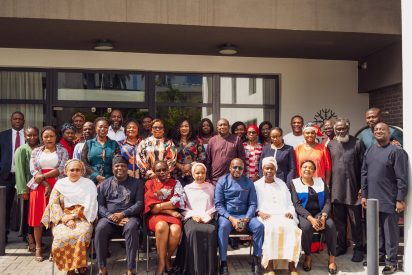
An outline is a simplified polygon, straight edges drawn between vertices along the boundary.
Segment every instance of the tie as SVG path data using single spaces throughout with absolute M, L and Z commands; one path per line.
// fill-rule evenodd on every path
M 15 146 L 14 151 L 18 148 L 20 147 L 20 135 L 18 130 L 16 133 L 16 135 Z

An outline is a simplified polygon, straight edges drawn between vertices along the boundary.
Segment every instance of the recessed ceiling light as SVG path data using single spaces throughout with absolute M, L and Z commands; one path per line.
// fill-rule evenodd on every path
M 100 39 L 102 40 L 97 40 L 94 46 L 94 47 L 95 50 L 99 50 L 103 51 L 112 50 L 114 48 L 113 44 L 110 40 L 104 39 Z
M 229 43 L 227 43 L 225 44 L 220 46 L 219 49 L 219 53 L 223 55 L 233 55 L 238 53 L 238 50 L 236 46 Z

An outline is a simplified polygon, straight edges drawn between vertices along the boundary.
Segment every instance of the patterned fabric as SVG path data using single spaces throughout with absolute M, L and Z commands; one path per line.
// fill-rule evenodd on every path
M 106 142 L 102 146 L 97 140 L 97 138 L 95 138 L 86 141 L 82 151 L 82 155 L 81 160 L 85 163 L 90 179 L 95 182 L 98 175 L 104 176 L 105 178 L 109 178 L 112 174 L 112 162 L 113 156 L 119 152 L 119 149 L 116 141 L 107 138 Z
M 157 161 L 162 160 L 167 162 L 170 171 L 171 173 L 174 169 L 176 161 L 176 149 L 173 142 L 164 138 L 160 139 L 150 136 L 141 142 L 138 146 L 137 153 L 138 153 L 137 164 L 141 172 L 142 176 L 145 176 L 147 172 L 153 172 L 152 169 L 153 164 Z
M 198 162 L 205 163 L 206 161 L 206 153 L 204 147 L 199 142 L 195 141 L 189 141 L 185 146 L 181 143 L 176 146 L 177 152 L 177 162 L 180 164 L 191 164 L 194 162 Z M 182 177 L 182 173 L 180 169 L 175 169 L 174 172 L 174 176 L 176 179 L 180 179 Z
M 33 176 L 35 176 L 38 172 L 42 170 L 42 168 L 40 165 L 40 157 L 45 147 L 43 146 L 35 148 L 32 152 L 30 162 L 30 171 Z M 67 150 L 59 144 L 56 144 L 56 151 L 58 158 L 58 163 L 56 169 L 58 169 L 60 173 L 58 177 L 57 176 L 58 179 L 63 177 L 64 175 L 64 166 L 69 157 Z
M 255 181 L 257 174 L 258 176 L 259 170 L 259 163 L 263 148 L 262 144 L 259 142 L 255 144 L 251 144 L 247 142 L 244 142 L 243 145 L 245 152 L 245 176 L 247 176 L 250 180 Z
M 121 155 L 125 157 L 127 159 L 128 163 L 128 172 L 129 176 L 136 178 L 140 178 L 140 174 L 137 162 L 137 158 L 138 152 L 137 153 L 138 145 L 140 142 L 140 138 L 135 145 L 127 142 L 126 138 L 125 140 L 119 141 L 118 143 Z
M 93 227 L 85 218 L 83 214 L 83 207 L 79 205 L 76 205 L 69 208 L 64 208 L 64 197 L 55 188 L 51 194 L 49 203 L 42 217 L 42 222 L 46 228 L 52 226 L 53 239 L 52 248 L 52 255 L 59 270 L 69 271 L 77 268 L 87 267 L 87 249 L 89 246 L 92 235 Z M 77 216 L 75 229 L 71 229 L 62 223 L 61 220 L 64 215 L 70 215 L 73 214 Z
M 168 223 L 177 224 L 180 226 L 183 226 L 181 220 L 177 218 L 167 214 L 151 214 L 150 212 L 153 205 L 160 203 L 169 201 L 178 208 L 183 209 L 186 207 L 186 196 L 183 188 L 179 181 L 173 180 L 175 179 L 170 179 L 165 182 L 161 182 L 157 179 L 152 180 L 148 180 L 145 185 L 144 206 L 144 213 L 149 214 L 147 218 L 147 224 L 150 231 L 155 231 L 156 223 L 160 221 L 164 221 Z
M 326 178 L 326 172 L 331 171 L 331 160 L 330 155 L 328 150 L 325 146 L 321 144 L 317 144 L 312 147 L 307 147 L 306 144 L 301 144 L 295 149 L 296 163 L 296 167 L 297 175 L 300 176 L 300 169 L 301 163 L 305 160 L 312 160 L 316 166 L 316 170 L 313 177 L 321 177 L 325 182 Z

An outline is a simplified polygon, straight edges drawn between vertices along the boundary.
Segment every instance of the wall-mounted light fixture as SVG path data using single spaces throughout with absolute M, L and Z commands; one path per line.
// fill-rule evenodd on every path
M 366 61 L 362 61 L 364 62 L 359 62 L 358 65 L 358 69 L 362 70 L 366 70 L 368 67 L 368 65 Z
M 238 50 L 236 46 L 232 44 L 228 43 L 224 44 L 219 47 L 219 53 L 223 55 L 233 55 L 238 53 Z
M 107 39 L 100 39 L 95 42 L 94 49 L 97 50 L 105 51 L 112 50 L 114 47 L 112 41 L 111 41 Z

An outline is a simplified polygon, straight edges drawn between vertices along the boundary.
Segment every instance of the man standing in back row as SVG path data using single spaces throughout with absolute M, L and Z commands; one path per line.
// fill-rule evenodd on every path
M 327 147 L 330 153 L 332 162 L 331 181 L 331 201 L 333 205 L 333 216 L 337 231 L 337 256 L 345 254 L 347 250 L 347 221 L 349 220 L 351 228 L 351 239 L 355 245 L 352 260 L 354 262 L 361 262 L 364 257 L 363 233 L 361 221 L 362 214 L 362 210 L 358 194 L 359 194 L 361 186 L 361 170 L 365 148 L 363 142 L 349 134 L 350 122 L 344 118 L 338 118 L 333 126 L 335 134 L 335 138 L 329 141 Z
M 220 177 L 228 173 L 229 173 L 229 166 L 231 161 L 235 158 L 240 158 L 244 163 L 245 159 L 245 153 L 243 145 L 241 139 L 237 136 L 229 133 L 229 123 L 227 119 L 223 118 L 217 122 L 217 127 L 218 135 L 213 136 L 209 141 L 206 153 L 207 153 L 207 161 L 206 163 L 210 174 L 209 177 L 212 183 L 215 185 Z
M 390 130 L 387 124 L 380 122 L 375 125 L 374 130 L 374 137 L 378 143 L 373 145 L 366 151 L 362 168 L 361 176 L 362 190 L 362 206 L 367 208 L 367 199 L 378 199 L 379 203 L 379 262 L 385 261 L 385 267 L 382 274 L 394 274 L 397 270 L 397 254 L 399 242 L 399 225 L 398 227 L 399 214 L 405 210 L 405 199 L 408 189 L 408 155 L 401 147 L 391 144 L 390 139 Z

